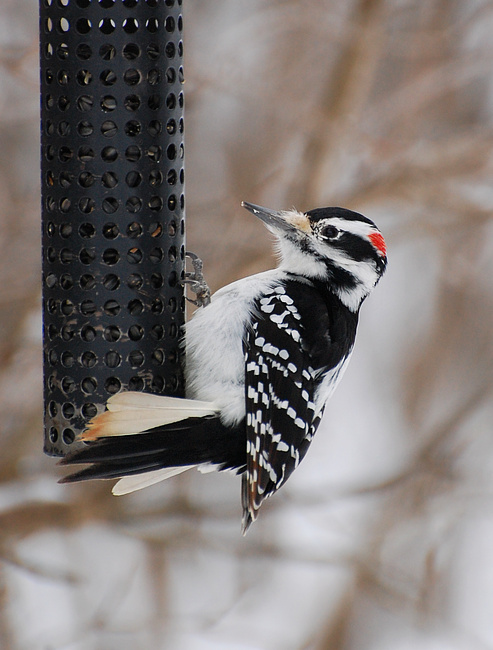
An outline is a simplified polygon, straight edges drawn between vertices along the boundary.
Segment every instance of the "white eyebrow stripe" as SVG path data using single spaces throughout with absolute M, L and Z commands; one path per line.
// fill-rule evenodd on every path
M 368 238 L 370 234 L 379 231 L 375 226 L 361 221 L 355 221 L 347 220 L 335 217 L 320 220 L 319 224 L 328 225 L 332 225 L 346 232 L 362 237 Z

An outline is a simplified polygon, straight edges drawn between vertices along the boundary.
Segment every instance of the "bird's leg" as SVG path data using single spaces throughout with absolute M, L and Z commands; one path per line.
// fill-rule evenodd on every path
M 193 272 L 186 272 L 183 284 L 188 284 L 191 290 L 196 296 L 195 300 L 190 298 L 186 297 L 187 300 L 198 307 L 205 307 L 210 303 L 211 297 L 210 289 L 205 280 L 203 274 L 203 262 L 196 254 L 186 251 L 186 257 L 190 259 L 193 267 Z

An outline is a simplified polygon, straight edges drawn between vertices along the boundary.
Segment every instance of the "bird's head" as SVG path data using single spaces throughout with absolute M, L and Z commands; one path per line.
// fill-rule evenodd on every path
M 337 207 L 317 208 L 304 213 L 295 210 L 275 211 L 243 201 L 242 206 L 257 216 L 278 239 L 278 246 L 281 259 L 280 266 L 285 271 L 327 283 L 329 289 L 333 291 L 350 310 L 356 311 L 384 273 L 387 261 L 385 240 L 376 226 L 371 220 L 360 214 L 347 209 Z

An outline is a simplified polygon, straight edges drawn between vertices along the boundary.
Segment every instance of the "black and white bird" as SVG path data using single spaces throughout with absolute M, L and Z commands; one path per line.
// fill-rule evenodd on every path
M 242 476 L 243 533 L 256 518 L 262 502 L 284 484 L 305 455 L 320 422 L 326 404 L 342 376 L 352 353 L 360 306 L 384 273 L 387 261 L 385 240 L 373 222 L 359 213 L 336 207 L 314 209 L 304 213 L 293 210 L 275 211 L 245 202 L 243 206 L 259 218 L 276 237 L 280 260 L 278 268 L 238 280 L 216 292 L 207 306 L 197 310 L 186 326 L 185 399 L 125 391 L 110 398 L 106 411 L 95 418 L 81 437 L 88 445 L 63 459 L 61 464 L 90 463 L 88 467 L 61 480 L 67 482 L 93 478 L 120 478 L 112 490 L 115 495 L 126 494 L 195 467 L 202 469 L 233 470 Z

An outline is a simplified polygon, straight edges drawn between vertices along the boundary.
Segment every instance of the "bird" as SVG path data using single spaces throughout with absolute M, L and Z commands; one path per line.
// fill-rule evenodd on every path
M 115 495 L 127 494 L 195 467 L 202 471 L 229 470 L 241 475 L 242 531 L 244 535 L 258 515 L 261 504 L 283 486 L 304 457 L 318 427 L 328 401 L 346 369 L 353 350 L 360 307 L 381 278 L 388 264 L 385 238 L 372 220 L 355 211 L 338 207 L 317 208 L 304 212 L 293 209 L 274 210 L 243 201 L 241 205 L 258 218 L 274 236 L 278 257 L 278 267 L 237 280 L 220 289 L 210 298 L 201 272 L 201 262 L 194 256 L 196 273 L 189 279 L 203 304 L 184 326 L 185 398 L 178 398 L 132 391 L 116 393 L 107 401 L 107 410 L 93 418 L 79 438 L 86 444 L 64 457 L 61 465 L 89 464 L 60 481 L 69 482 L 97 478 L 118 478 L 112 490 Z

